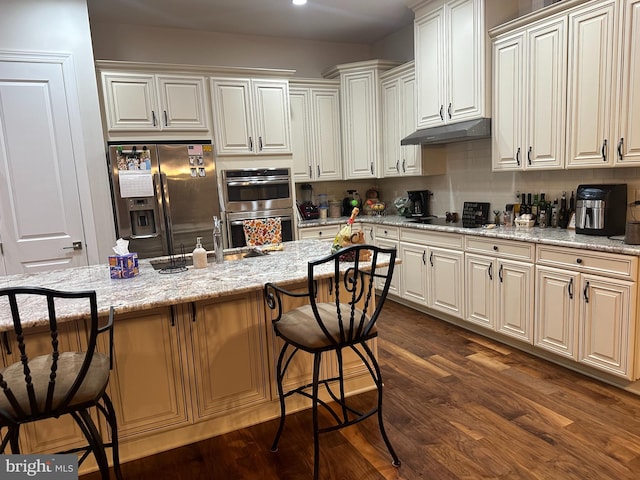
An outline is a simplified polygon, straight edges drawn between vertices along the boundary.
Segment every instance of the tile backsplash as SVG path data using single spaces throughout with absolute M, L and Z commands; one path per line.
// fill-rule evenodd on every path
M 515 202 L 515 192 L 530 193 L 545 192 L 547 200 L 559 199 L 563 191 L 567 191 L 567 198 L 580 184 L 591 183 L 626 183 L 628 187 L 628 201 L 636 200 L 636 190 L 640 191 L 640 170 L 636 168 L 614 168 L 512 172 L 491 172 L 491 146 L 490 139 L 453 143 L 447 146 L 447 173 L 443 175 L 391 178 L 387 178 L 369 181 L 365 180 L 326 182 L 317 182 L 313 184 L 313 194 L 327 193 L 332 200 L 340 200 L 346 196 L 348 189 L 357 189 L 363 199 L 367 190 L 372 187 L 378 189 L 382 200 L 392 204 L 396 197 L 405 197 L 408 190 L 430 190 L 433 194 L 431 205 L 432 214 L 442 216 L 448 211 L 461 212 L 464 201 L 482 201 L 491 203 L 491 209 L 504 209 L 505 204 Z

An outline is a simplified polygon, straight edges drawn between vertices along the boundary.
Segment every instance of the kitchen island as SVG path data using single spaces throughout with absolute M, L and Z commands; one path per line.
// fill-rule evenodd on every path
M 265 306 L 262 290 L 265 282 L 274 282 L 294 291 L 306 291 L 307 262 L 330 254 L 330 244 L 310 240 L 283 243 L 283 251 L 275 251 L 259 257 L 244 258 L 241 250 L 225 251 L 236 259 L 197 270 L 191 268 L 180 273 L 164 274 L 153 268 L 150 260 L 140 260 L 140 275 L 129 279 L 111 279 L 107 264 L 40 273 L 8 276 L 0 279 L 0 287 L 33 286 L 67 290 L 96 290 L 99 314 L 106 319 L 111 306 L 115 307 L 114 360 L 108 390 L 117 412 L 122 462 L 143 457 L 277 417 L 280 413 L 273 371 L 280 345 L 271 328 L 271 311 Z M 24 451 L 29 453 L 59 451 L 82 444 L 82 435 L 72 421 L 60 418 L 25 426 L 21 440 Z M 57 319 L 64 325 L 60 337 L 61 344 L 80 350 L 86 342 L 86 327 L 81 312 L 70 303 Z M 354 353 L 346 361 L 348 392 L 355 393 L 374 387 L 359 359 Z M 45 305 L 28 305 L 29 335 L 40 335 L 42 343 L 48 341 Z M 286 382 L 290 384 L 307 383 L 311 375 L 312 360 L 298 354 L 299 359 L 290 369 Z M 13 341 L 7 308 L 0 310 L 0 332 L 8 336 L 2 350 L 2 361 L 5 365 L 17 361 L 16 352 L 5 347 Z M 318 296 L 329 301 L 331 295 L 327 280 L 319 283 Z M 290 411 L 306 408 L 310 403 L 301 398 L 289 400 Z M 330 357 L 322 367 L 328 373 L 335 372 L 336 364 Z M 295 298 L 283 306 L 288 309 L 298 306 L 304 299 Z M 105 352 L 108 344 L 105 340 L 97 347 Z M 86 462 L 82 472 L 94 468 Z M 333 273 L 327 269 L 327 279 Z

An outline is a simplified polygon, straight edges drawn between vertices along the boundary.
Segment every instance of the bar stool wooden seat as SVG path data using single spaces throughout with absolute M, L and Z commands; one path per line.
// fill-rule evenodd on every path
M 291 292 L 271 283 L 267 283 L 264 290 L 266 302 L 275 314 L 272 324 L 276 334 L 283 342 L 276 366 L 276 374 L 281 413 L 279 425 L 271 450 L 276 452 L 286 419 L 285 399 L 297 393 L 311 399 L 312 403 L 314 449 L 314 479 L 318 479 L 319 469 L 319 434 L 351 426 L 376 414 L 381 435 L 396 467 L 400 466 L 400 461 L 391 444 L 385 430 L 383 420 L 383 385 L 381 373 L 374 353 L 366 342 L 378 336 L 376 323 L 386 299 L 393 273 L 396 256 L 396 249 L 385 249 L 370 245 L 352 245 L 322 259 L 308 262 L 307 291 L 303 293 Z M 345 393 L 344 382 L 343 353 L 351 349 L 363 362 L 375 385 L 378 400 L 366 411 L 361 411 L 351 406 Z M 283 380 L 294 357 L 300 350 L 313 355 L 313 372 L 311 382 L 285 392 L 283 386 Z M 320 378 L 321 364 L 323 358 L 331 354 L 337 358 L 337 375 L 330 378 Z M 330 278 L 332 300 L 328 302 L 318 302 L 318 281 Z M 307 297 L 309 303 L 289 311 L 283 312 L 283 300 L 285 296 L 294 297 Z M 319 426 L 318 406 L 326 408 L 333 422 L 329 425 Z M 319 397 L 319 388 L 325 388 L 333 402 L 328 402 Z M 390 262 L 389 267 L 376 267 L 377 263 L 387 255 Z M 379 289 L 379 294 L 376 300 L 376 283 Z
M 21 426 L 44 419 L 70 415 L 78 425 L 87 441 L 88 445 L 58 453 L 80 453 L 79 465 L 93 452 L 103 480 L 110 479 L 109 466 L 104 448 L 111 447 L 114 473 L 118 480 L 122 479 L 119 461 L 118 438 L 115 410 L 106 392 L 112 361 L 113 323 L 113 308 L 105 325 L 99 326 L 95 291 L 67 292 L 43 288 L 19 287 L 0 289 L 0 308 L 10 311 L 15 339 L 12 347 L 5 341 L 5 348 L 16 348 L 21 360 L 0 370 L 0 429 L 3 433 L 0 445 L 0 453 L 5 453 L 8 444 L 14 454 L 20 453 L 19 436 Z M 87 309 L 87 348 L 83 351 L 64 351 L 59 340 L 59 326 L 56 313 L 72 304 L 75 309 Z M 41 305 L 47 308 L 50 339 L 46 353 L 42 354 L 42 341 L 37 346 L 30 343 L 31 336 L 25 335 L 23 310 L 34 305 Z M 103 415 L 110 430 L 110 441 L 105 442 L 93 420 L 90 410 L 94 407 Z M 98 334 L 109 334 L 108 353 L 96 352 Z

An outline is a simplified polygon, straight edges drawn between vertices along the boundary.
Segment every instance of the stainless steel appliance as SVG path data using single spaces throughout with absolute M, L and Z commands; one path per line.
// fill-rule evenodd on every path
M 212 228 L 214 215 L 220 216 L 220 207 L 212 145 L 208 142 L 151 144 L 141 142 L 132 144 L 109 144 L 109 159 L 112 183 L 112 197 L 116 222 L 116 235 L 130 241 L 129 249 L 141 258 L 147 258 L 193 251 L 197 237 L 203 237 L 203 248 L 213 250 Z
M 627 184 L 600 184 L 598 185 L 579 185 L 576 194 L 576 202 L 575 221 L 576 233 L 591 235 L 598 235 L 605 236 L 620 235 L 625 234 L 627 198 Z
M 433 194 L 428 189 L 423 191 L 407 191 L 409 201 L 409 205 L 406 214 L 409 217 L 426 217 L 431 215 L 430 210 L 430 198 Z
M 293 201 L 290 168 L 258 168 L 254 169 L 224 170 L 222 174 L 222 184 L 228 241 L 229 247 L 240 247 L 246 245 L 243 226 L 243 220 L 265 218 L 280 217 L 282 224 L 282 235 L 283 241 L 293 240 Z

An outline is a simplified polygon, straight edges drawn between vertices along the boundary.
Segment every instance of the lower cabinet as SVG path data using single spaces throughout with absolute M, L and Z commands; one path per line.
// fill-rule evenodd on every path
M 636 347 L 637 257 L 549 246 L 539 246 L 537 251 L 536 282 L 536 293 L 535 346 L 539 347 L 608 373 L 634 381 L 640 375 L 635 366 Z
M 399 230 L 397 227 L 379 226 L 374 226 L 372 235 L 375 245 L 381 248 L 396 249 L 397 253 L 397 258 L 399 258 Z M 398 296 L 400 293 L 400 280 L 402 264 L 395 265 L 389 289 L 389 294 Z M 382 288 L 381 282 L 378 283 L 378 288 Z M 386 268 L 383 272 L 386 273 Z
M 334 240 L 342 225 L 328 225 L 324 226 L 314 227 L 298 228 L 298 240 L 314 239 L 332 241 Z

